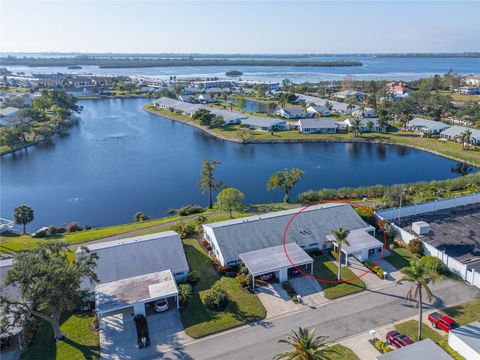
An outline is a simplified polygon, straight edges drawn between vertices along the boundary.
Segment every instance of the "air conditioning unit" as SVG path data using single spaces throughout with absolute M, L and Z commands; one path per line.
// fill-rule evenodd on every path
M 419 222 L 413 222 L 412 225 L 412 231 L 418 235 L 425 235 L 429 233 L 430 231 L 430 226 L 427 222 L 421 221 L 417 221 Z

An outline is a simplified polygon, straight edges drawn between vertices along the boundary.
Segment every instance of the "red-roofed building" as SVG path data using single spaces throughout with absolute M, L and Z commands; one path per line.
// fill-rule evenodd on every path
M 469 75 L 471 76 L 466 76 L 464 79 L 464 83 L 467 85 L 479 86 L 480 84 L 480 76 Z
M 391 93 L 396 95 L 400 95 L 407 94 L 410 90 L 408 84 L 404 82 L 398 82 L 394 81 L 386 84 L 387 91 Z

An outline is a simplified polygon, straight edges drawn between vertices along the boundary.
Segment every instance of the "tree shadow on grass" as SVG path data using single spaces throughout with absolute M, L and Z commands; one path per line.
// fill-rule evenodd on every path
M 96 360 L 99 358 L 100 352 L 99 346 L 92 346 L 88 345 L 80 344 L 68 338 L 65 338 L 61 340 L 61 341 L 78 350 L 83 354 L 84 359 L 89 360 Z

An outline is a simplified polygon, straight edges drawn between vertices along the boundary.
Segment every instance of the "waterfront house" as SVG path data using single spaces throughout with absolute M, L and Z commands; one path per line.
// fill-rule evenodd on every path
M 307 134 L 317 133 L 328 134 L 332 134 L 337 132 L 337 125 L 332 121 L 328 119 L 320 119 L 308 118 L 306 119 L 300 119 L 298 122 L 299 132 Z
M 337 113 L 342 115 L 347 114 L 351 112 L 350 107 L 349 109 L 348 104 L 337 101 L 323 99 L 321 98 L 312 96 L 300 94 L 294 94 L 297 96 L 298 100 L 306 104 L 313 104 L 322 106 L 326 107 L 328 102 L 331 107 L 333 111 Z
M 465 84 L 468 85 L 476 86 L 480 86 L 480 76 L 469 75 L 471 76 L 467 76 L 463 79 Z
M 146 305 L 160 299 L 171 299 L 178 304 L 178 292 L 175 280 L 184 280 L 188 277 L 189 268 L 179 235 L 173 230 L 159 233 L 88 245 L 87 246 L 89 251 L 98 255 L 96 270 L 97 275 L 100 281 L 96 286 L 86 282 L 82 283 L 82 288 L 95 294 L 96 311 L 101 317 L 123 309 L 132 308 L 134 315 L 140 314 L 145 315 Z M 81 256 L 85 250 L 79 248 L 76 252 L 77 257 Z
M 386 130 L 386 126 L 382 127 L 381 129 L 378 122 L 378 118 L 359 118 L 361 119 L 355 118 L 349 118 L 344 121 L 345 127 L 348 128 L 352 129 L 355 120 L 360 120 L 360 124 L 359 131 L 362 132 L 385 132 Z M 369 122 L 372 122 L 373 126 L 372 125 L 371 130 L 368 125 Z
M 0 125 L 5 126 L 11 126 L 17 119 L 17 115 L 20 110 L 20 109 L 13 107 L 7 107 L 3 109 L 0 109 Z
M 290 108 L 280 108 L 275 111 L 275 115 L 283 117 L 289 119 L 293 119 L 304 118 L 308 116 L 308 112 L 307 114 L 302 108 L 298 108 L 292 107 Z
M 359 107 L 355 107 L 351 112 L 352 115 L 367 118 L 372 118 L 376 117 L 376 113 L 375 109 L 367 107 L 366 106 L 363 110 Z
M 246 120 L 249 116 L 245 114 L 231 111 L 218 109 L 211 108 L 207 109 L 217 116 L 221 116 L 223 118 L 224 124 L 228 125 L 237 124 L 241 123 L 242 120 Z
M 480 145 L 480 130 L 461 126 L 454 125 L 444 130 L 440 133 L 440 138 L 445 139 L 451 141 L 460 141 L 459 138 L 462 134 L 468 130 L 471 132 L 470 143 L 470 145 Z
M 430 120 L 422 118 L 415 118 L 407 122 L 406 127 L 407 130 L 412 131 L 423 134 L 429 135 L 434 134 L 438 134 L 444 130 L 450 127 L 450 125 L 437 121 Z
M 178 100 L 184 102 L 191 103 L 195 101 L 195 98 L 189 95 L 186 95 L 182 94 L 178 96 Z
M 177 100 L 166 97 L 162 97 L 157 99 L 152 102 L 156 107 L 163 109 L 167 109 L 174 108 L 174 106 L 178 104 L 178 102 Z
M 213 102 L 212 97 L 208 94 L 201 94 L 197 97 L 197 101 L 203 104 L 205 104 Z
M 242 124 L 254 130 L 265 131 L 270 131 L 285 130 L 289 127 L 286 121 L 280 119 L 265 117 L 249 116 L 248 118 L 241 121 Z
M 330 116 L 331 114 L 330 110 L 326 107 L 321 105 L 314 105 L 307 107 L 306 112 L 311 116 L 317 116 L 317 114 L 320 116 Z
M 336 241 L 330 237 L 333 229 L 343 228 L 352 231 L 349 236 L 350 246 L 342 250 L 342 261 L 348 262 L 348 256 L 354 256 L 363 261 L 369 258 L 374 259 L 381 254 L 383 244 L 371 235 L 375 230 L 365 222 L 349 204 L 321 204 L 309 207 L 296 216 L 294 221 L 290 221 L 301 209 L 293 209 L 202 225 L 205 240 L 209 242 L 216 257 L 223 266 L 230 266 L 238 264 L 242 261 L 246 264 L 248 268 L 255 267 L 253 263 L 263 263 L 268 265 L 271 259 L 277 259 L 285 257 L 282 244 L 285 227 L 290 222 L 285 239 L 287 246 L 291 247 L 297 256 L 307 263 L 308 259 L 304 254 L 304 250 L 317 249 L 328 249 L 335 245 Z M 283 262 L 281 268 L 262 266 L 262 271 L 250 271 L 256 275 L 272 273 L 278 278 L 285 278 L 292 265 L 288 262 Z

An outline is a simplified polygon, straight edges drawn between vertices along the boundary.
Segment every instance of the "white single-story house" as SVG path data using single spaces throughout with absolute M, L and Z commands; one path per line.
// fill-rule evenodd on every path
M 294 94 L 297 96 L 298 100 L 303 102 L 306 104 L 312 104 L 312 103 L 316 105 L 327 106 L 327 104 L 330 104 L 333 110 L 334 111 L 340 114 L 347 114 L 351 112 L 351 111 L 348 106 L 348 104 L 337 101 L 323 99 L 321 98 L 307 95 L 299 94 Z
M 285 228 L 290 220 L 298 213 L 300 209 L 293 209 L 282 211 L 202 225 L 204 232 L 204 237 L 209 243 L 219 262 L 224 266 L 231 266 L 239 264 L 244 254 L 282 245 Z M 303 250 L 316 249 L 326 249 L 331 248 L 333 244 L 328 237 L 334 229 L 343 228 L 351 231 L 358 230 L 366 233 L 374 231 L 372 227 L 365 223 L 353 208 L 346 204 L 331 203 L 311 206 L 297 215 L 288 228 L 286 239 L 287 244 L 293 243 Z M 372 238 L 367 239 L 359 233 L 353 233 L 352 237 L 351 250 L 348 255 L 367 252 L 383 247 L 382 243 Z M 357 246 L 357 238 L 361 240 L 361 244 Z M 373 239 L 377 243 L 369 242 Z M 288 269 L 293 266 L 287 264 Z M 275 249 L 269 251 L 276 253 Z M 367 247 L 362 248 L 362 244 Z
M 448 128 L 440 133 L 440 138 L 442 138 L 451 141 L 460 141 L 459 138 L 462 134 L 468 130 L 471 132 L 471 136 L 470 144 L 473 145 L 479 145 L 480 143 L 480 130 L 466 127 L 460 126 L 455 125 Z
M 333 94 L 333 97 L 340 99 L 346 99 L 350 97 L 354 97 L 358 100 L 362 100 L 366 95 L 365 93 L 357 91 L 350 90 L 347 90 L 343 91 L 337 92 Z
M 222 116 L 225 124 L 237 124 L 241 122 L 242 120 L 246 120 L 248 117 L 248 115 L 241 113 L 234 112 L 226 110 L 223 110 L 211 108 L 212 109 L 209 109 L 212 113 L 218 116 Z
M 293 108 L 280 108 L 275 111 L 275 115 L 290 119 L 304 118 L 310 115 L 301 108 L 297 108 L 291 107 Z
M 145 314 L 145 309 L 147 304 L 160 299 L 166 298 L 178 300 L 175 280 L 182 280 L 188 277 L 189 268 L 179 235 L 173 230 L 159 233 L 94 244 L 86 245 L 89 251 L 98 255 L 96 270 L 99 281 L 97 285 L 86 282 L 82 283 L 83 288 L 95 293 L 96 309 L 100 315 L 107 315 L 131 306 L 136 314 Z M 80 247 L 76 253 L 77 257 L 84 255 L 84 250 Z
M 406 129 L 412 131 L 419 133 L 426 134 L 438 134 L 450 127 L 450 125 L 437 121 L 430 120 L 422 118 L 415 118 L 409 121 L 408 121 L 406 125 Z
M 299 132 L 309 134 L 315 133 L 332 134 L 337 132 L 337 127 L 336 123 L 328 119 L 320 119 L 309 118 L 305 119 L 300 119 L 298 122 L 299 128 Z
M 375 228 L 366 228 L 368 229 L 351 230 L 347 237 L 347 240 L 350 245 L 342 244 L 342 259 L 347 266 L 348 264 L 348 257 L 352 256 L 362 262 L 369 260 L 376 261 L 382 254 L 384 245 L 368 232 L 373 232 Z M 337 251 L 337 242 L 334 235 L 331 234 L 326 237 L 333 245 L 334 250 Z
M 345 120 L 344 121 L 345 127 L 352 128 L 355 120 L 360 120 L 360 132 L 385 132 L 386 130 L 386 126 L 382 127 L 381 129 L 378 123 L 378 118 L 362 118 L 358 119 L 350 118 Z M 369 123 L 370 121 L 373 125 L 370 129 L 368 125 Z
M 477 321 L 472 323 L 459 327 L 450 331 L 448 335 L 448 345 L 466 359 L 471 360 L 480 360 L 480 322 Z
M 312 116 L 318 115 L 323 116 L 329 116 L 331 115 L 331 111 L 326 107 L 321 105 L 315 105 L 307 107 L 306 112 Z
M 436 344 L 429 338 L 428 338 L 409 345 L 381 355 L 376 356 L 376 360 L 444 360 L 453 360 L 441 347 Z
M 249 116 L 248 118 L 241 121 L 242 124 L 252 129 L 256 130 L 265 131 L 285 130 L 289 127 L 286 121 L 280 119 L 265 117 Z
M 0 125 L 6 126 L 10 126 L 17 118 L 17 115 L 20 110 L 19 108 L 11 107 L 5 107 L 7 108 L 0 109 Z
M 209 103 L 213 101 L 210 95 L 208 94 L 201 94 L 197 97 L 197 101 L 203 104 Z
M 178 96 L 178 100 L 182 101 L 183 102 L 191 103 L 195 101 L 195 98 L 193 96 L 189 95 L 186 95 L 182 94 Z
M 177 105 L 179 101 L 178 100 L 166 97 L 162 97 L 152 101 L 153 105 L 154 105 L 162 109 L 166 109 L 173 108 Z
M 475 95 L 480 94 L 480 87 L 459 87 L 459 88 L 455 90 L 460 94 L 465 95 Z
M 359 107 L 355 107 L 352 111 L 352 115 L 367 118 L 372 118 L 376 117 L 376 113 L 375 109 L 367 107 L 366 106 L 363 110 Z

